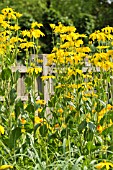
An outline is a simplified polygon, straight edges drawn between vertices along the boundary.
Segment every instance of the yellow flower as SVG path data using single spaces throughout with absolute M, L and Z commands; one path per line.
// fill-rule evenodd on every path
M 32 74 L 33 74 L 34 71 L 36 74 L 37 74 L 41 72 L 42 70 L 42 68 L 40 67 L 37 67 L 33 68 L 28 68 L 27 73 Z
M 104 165 L 101 163 L 100 163 L 96 165 L 96 168 L 99 169 L 103 168 Z
M 34 42 L 25 42 L 27 43 L 22 43 L 20 44 L 20 48 L 24 49 L 25 48 L 35 47 L 34 46 Z
M 1 124 L 0 127 L 0 134 L 4 134 L 4 128 Z
M 37 99 L 36 104 L 44 105 L 46 102 L 43 100 L 38 100 Z
M 0 14 L 0 23 L 2 23 L 4 19 L 4 15 Z
M 113 32 L 113 27 L 111 27 L 107 26 L 107 27 L 100 29 L 103 31 L 101 32 L 109 33 Z
M 44 33 L 39 30 L 40 29 L 36 29 L 32 31 L 32 36 L 35 38 L 39 38 L 40 36 L 44 36 Z
M 31 37 L 30 31 L 26 30 L 25 30 L 20 33 L 24 36 L 22 37 L 28 36 L 26 37 Z
M 5 21 L 4 20 L 1 24 L 2 27 L 5 28 L 5 29 L 10 27 L 10 25 Z
M 13 9 L 11 8 L 4 8 L 2 11 L 2 12 L 5 16 L 7 13 L 14 13 Z
M 89 122 L 91 118 L 91 117 L 90 113 L 87 113 L 86 116 L 86 121 Z
M 7 18 L 9 19 L 7 20 L 14 19 L 15 21 L 16 18 L 15 13 L 12 8 L 4 8 L 2 11 L 3 15 Z
M 76 75 L 74 74 L 76 73 L 72 70 L 74 69 L 68 68 L 68 74 L 67 72 L 68 76 Z
M 26 122 L 27 121 L 23 118 L 20 119 L 22 120 L 20 120 L 22 124 L 25 124 Z
M 31 25 L 31 28 L 37 27 L 36 26 L 40 28 L 40 27 L 44 25 L 37 22 L 33 22 Z
M 75 32 L 76 30 L 77 29 L 73 26 L 67 26 L 67 28 L 66 32 Z
M 111 166 L 112 168 L 113 166 L 113 164 L 109 162 L 103 161 L 105 162 L 101 162 L 95 166 L 97 169 L 102 169 L 105 165 L 106 169 L 107 170 L 109 170 Z
M 60 127 L 60 125 L 58 123 L 53 126 L 56 128 L 56 129 Z
M 42 110 L 42 108 L 38 108 L 38 112 L 41 112 Z
M 83 96 L 83 98 L 82 96 L 83 101 L 87 101 L 89 99 L 87 98 Z
M 59 111 L 58 112 L 62 114 L 63 113 L 63 109 L 61 108 L 57 110 Z
M 42 81 L 43 81 L 50 78 L 54 79 L 56 77 L 54 76 L 43 76 L 41 77 Z
M 37 116 L 35 116 L 35 124 L 42 123 L 43 122 L 43 118 L 41 118 Z
M 53 29 L 55 29 L 55 24 L 50 24 L 50 27 Z
M 75 44 L 76 47 L 80 47 L 83 43 L 83 41 L 81 40 L 77 40 Z
M 89 36 L 89 38 L 93 40 L 94 42 L 94 40 L 101 41 L 101 40 L 105 42 L 106 38 L 106 34 L 104 32 L 100 32 L 99 30 L 97 31 L 96 31 Z
M 11 114 L 11 117 L 15 118 L 15 113 L 13 111 Z
M 24 133 L 27 131 L 25 130 L 24 125 L 22 125 L 21 132 Z
M 68 127 L 67 126 L 67 125 L 63 123 L 61 127 L 64 128 Z
M 19 18 L 23 15 L 17 12 L 16 13 L 16 17 Z
M 13 44 L 16 42 L 18 42 L 18 37 L 13 37 L 11 38 L 10 39 L 10 43 Z
M 97 130 L 99 133 L 103 133 L 101 132 L 105 129 L 100 125 L 97 126 Z
M 35 69 L 35 73 L 37 74 L 41 72 L 42 72 L 42 68 L 38 67 L 35 67 L 37 68 L 33 68 Z
M 13 168 L 13 166 L 9 165 L 2 165 L 1 167 L 0 165 L 0 170 L 6 170 L 10 168 Z
M 26 73 L 33 74 L 34 70 L 34 68 L 30 68 L 26 71 L 28 72 Z
M 76 69 L 76 72 L 81 75 L 82 74 L 82 70 Z
M 72 111 L 75 110 L 75 107 L 71 105 L 69 105 L 69 109 Z
M 103 117 L 109 110 L 113 108 L 113 106 L 109 104 L 107 104 L 106 108 L 103 108 L 98 114 L 98 124 Z
M 105 154 L 108 148 L 108 146 L 106 145 L 102 145 L 101 148 L 104 152 Z
M 41 59 L 37 59 L 38 64 L 39 63 L 43 63 L 43 60 Z
M 16 23 L 14 26 L 10 26 L 11 31 L 12 30 L 15 30 L 16 31 L 20 29 L 20 25 L 19 27 Z
M 113 50 L 108 50 L 107 54 L 112 56 L 113 54 Z
M 107 110 L 109 110 L 113 108 L 113 106 L 109 104 L 107 104 Z

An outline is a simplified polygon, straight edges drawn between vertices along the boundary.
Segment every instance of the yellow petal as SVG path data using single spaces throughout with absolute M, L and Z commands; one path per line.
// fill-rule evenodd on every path
M 0 165 L 0 170 L 5 170 L 9 168 L 13 168 L 13 166 L 9 165 L 2 165 L 1 167 Z
M 4 127 L 0 125 L 0 134 L 4 134 Z

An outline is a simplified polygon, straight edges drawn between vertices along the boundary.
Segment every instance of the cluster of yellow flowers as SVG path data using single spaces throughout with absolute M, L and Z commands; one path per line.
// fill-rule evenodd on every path
M 47 65 L 51 65 L 55 63 L 57 69 L 54 71 L 56 71 L 56 78 L 58 78 L 58 83 L 56 87 L 54 88 L 59 89 L 64 89 L 65 93 L 62 97 L 62 95 L 58 98 L 65 98 L 69 99 L 72 103 L 77 103 L 77 98 L 81 98 L 82 102 L 82 104 L 91 100 L 93 101 L 97 101 L 100 96 L 96 89 L 100 88 L 105 88 L 103 92 L 106 92 L 102 98 L 102 100 L 106 103 L 108 103 L 108 96 L 106 95 L 108 92 L 108 83 L 105 78 L 105 74 L 107 74 L 111 76 L 113 71 L 113 47 L 112 49 L 113 43 L 113 27 L 109 27 L 109 26 L 100 30 L 96 31 L 89 36 L 89 43 L 86 47 L 84 44 L 84 38 L 86 38 L 86 35 L 82 34 L 76 33 L 76 28 L 72 27 L 66 27 L 60 23 L 58 24 L 60 25 L 56 26 L 54 24 L 50 24 L 50 26 L 53 30 L 53 33 L 59 36 L 60 39 L 57 45 L 57 47 L 54 47 L 52 53 L 48 55 L 48 61 Z M 97 117 L 97 131 L 100 133 L 107 128 L 112 126 L 113 124 L 112 120 L 111 119 L 106 123 L 102 125 L 100 125 L 100 121 L 106 113 L 107 114 L 113 107 L 113 106 L 109 104 L 106 104 L 108 105 L 99 112 L 95 111 L 97 110 L 92 110 L 92 113 L 87 112 L 86 117 L 86 121 L 88 122 L 92 119 L 92 115 L 96 115 Z M 84 71 L 83 67 L 87 67 L 86 71 Z M 57 74 L 60 74 L 60 78 L 58 77 L 57 76 Z M 92 102 L 92 108 L 94 107 L 95 108 Z M 92 50 L 93 47 L 94 53 Z M 86 66 L 89 65 L 90 67 Z
M 102 126 L 100 124 L 101 119 L 106 115 L 107 118 L 107 113 L 108 115 L 109 111 L 113 109 L 113 106 L 109 104 L 106 104 L 108 105 L 104 108 L 98 113 L 97 114 L 98 122 L 97 131 L 100 133 L 102 133 L 102 131 L 109 127 L 111 127 L 113 124 L 112 120 L 110 118 L 109 122 L 106 122 L 106 120 Z
M 28 74 L 33 75 L 33 73 L 37 74 L 41 72 L 42 72 L 42 68 L 38 67 L 30 67 L 32 68 L 28 68 L 27 73 L 30 73 Z
M 23 49 L 26 51 L 28 51 L 29 48 L 34 49 L 34 48 L 38 49 L 38 44 L 35 44 L 34 38 L 35 40 L 41 36 L 45 36 L 44 35 L 40 30 L 39 28 L 44 25 L 41 24 L 36 22 L 34 22 L 32 23 L 31 28 L 32 29 L 28 30 L 21 31 L 21 29 L 18 23 L 18 19 L 23 15 L 21 14 L 16 12 L 11 8 L 5 8 L 2 10 L 2 14 L 0 14 L 0 56 L 4 61 L 4 57 L 8 54 L 11 54 L 12 58 L 15 57 L 15 54 L 21 53 L 21 49 Z M 27 39 L 30 38 L 30 41 Z
M 59 64 L 65 64 L 65 62 L 68 63 L 72 64 L 77 63 L 83 59 L 83 57 L 85 57 L 87 52 L 90 52 L 90 48 L 88 47 L 84 47 L 80 48 L 83 44 L 83 38 L 87 37 L 85 36 L 87 35 L 75 33 L 76 29 L 75 27 L 71 26 L 65 27 L 60 22 L 58 26 L 52 25 L 50 23 L 50 25 L 53 30 L 53 31 L 55 34 L 59 34 L 60 38 L 60 40 L 59 47 L 55 48 L 53 48 L 53 50 L 52 54 L 48 55 L 48 65 L 51 65 L 53 62 Z
M 109 103 L 106 107 L 107 108 L 103 108 L 98 114 L 98 124 L 100 121 L 107 112 L 113 108 L 113 105 L 112 107 Z

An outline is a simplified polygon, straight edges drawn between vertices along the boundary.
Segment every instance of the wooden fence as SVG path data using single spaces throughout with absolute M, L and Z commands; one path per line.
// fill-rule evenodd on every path
M 49 96 L 49 94 L 53 93 L 53 86 L 52 79 L 50 79 L 47 81 L 42 82 L 41 77 L 41 76 L 45 76 L 49 74 L 50 73 L 52 74 L 53 69 L 51 69 L 55 66 L 51 67 L 47 66 L 47 54 L 40 54 L 38 57 L 38 58 L 43 60 L 43 63 L 39 65 L 41 66 L 39 67 L 42 67 L 42 72 L 39 77 L 35 80 L 35 92 L 38 94 L 42 93 L 44 96 L 44 100 L 47 102 L 49 99 L 50 94 Z M 17 84 L 17 98 L 21 98 L 22 101 L 27 101 L 28 99 L 28 94 L 26 94 L 25 85 L 25 81 L 24 83 L 25 76 L 27 72 L 27 67 L 22 65 L 19 65 L 15 67 L 12 67 L 12 72 L 15 72 L 17 69 L 20 73 L 20 77 Z M 90 70 L 97 71 L 98 73 L 99 69 L 98 67 L 96 70 L 94 70 L 91 66 L 87 61 L 86 59 L 85 63 L 85 67 L 82 68 L 82 71 L 85 72 L 86 72 L 88 68 Z M 33 55 L 32 54 L 31 60 L 33 61 L 35 56 Z M 0 100 L 3 100 L 2 96 L 1 98 L 0 96 Z M 41 97 L 37 96 L 37 100 L 38 99 Z
M 45 79 L 44 83 L 41 78 L 41 76 L 45 76 L 49 74 L 51 72 L 51 68 L 45 64 L 47 64 L 47 54 L 40 54 L 38 57 L 38 58 L 43 60 L 43 62 L 44 63 L 40 64 L 40 67 L 42 68 L 42 72 L 39 77 L 38 76 L 36 80 L 35 81 L 35 92 L 38 94 L 42 93 L 44 96 L 44 100 L 47 101 L 49 100 L 49 94 L 53 92 L 53 84 L 51 79 L 50 78 L 47 82 Z M 21 98 L 22 101 L 27 101 L 28 99 L 28 94 L 26 93 L 25 86 L 25 76 L 27 72 L 27 67 L 22 65 L 19 65 L 15 67 L 12 67 L 12 72 L 16 72 L 18 70 L 20 74 L 20 76 L 18 80 L 17 87 L 17 98 Z M 33 62 L 34 58 L 34 55 L 32 55 L 31 59 Z M 40 98 L 37 94 L 37 101 Z M 2 96 L 1 98 L 0 96 L 0 100 L 3 100 Z

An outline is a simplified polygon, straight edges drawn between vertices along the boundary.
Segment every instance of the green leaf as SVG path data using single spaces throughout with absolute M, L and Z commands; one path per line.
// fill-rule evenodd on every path
M 65 154 L 66 150 L 66 138 L 64 138 L 63 141 L 63 154 Z
M 113 144 L 111 144 L 108 148 L 107 150 L 113 152 Z M 113 153 L 112 152 L 112 154 L 113 154 Z
M 106 135 L 110 133 L 113 133 L 113 125 L 105 129 L 102 133 L 102 135 Z
M 25 110 L 30 113 L 34 113 L 35 110 L 33 104 L 31 103 L 29 103 L 26 108 Z
M 84 139 L 87 141 L 92 141 L 93 140 L 93 136 L 94 134 L 90 129 L 86 128 L 84 132 Z
M 26 75 L 25 82 L 28 87 L 32 85 L 32 78 L 27 76 Z
M 92 141 L 88 141 L 86 145 L 87 148 L 89 152 L 90 152 L 90 151 L 95 149 L 95 146 L 94 146 Z
M 29 103 L 26 108 L 25 110 L 29 113 L 29 116 L 33 123 L 34 121 L 34 115 L 35 109 L 32 103 Z
M 22 99 L 20 99 L 16 101 L 15 108 L 15 118 L 17 119 L 19 115 L 23 112 L 23 104 L 21 100 Z
M 13 73 L 13 82 L 14 84 L 17 83 L 18 80 L 20 76 L 20 73 L 17 69 L 17 71 Z
M 86 128 L 87 124 L 86 120 L 83 120 L 79 126 L 78 129 L 79 132 L 81 133 L 83 130 L 84 129 Z
M 40 128 L 41 123 L 39 123 L 35 125 L 34 130 L 34 132 L 35 134 L 38 128 L 39 126 Z
M 0 88 L 0 96 L 4 96 L 5 94 L 5 89 Z
M 31 134 L 33 131 L 34 130 L 33 123 L 29 122 L 27 122 L 24 126 L 24 127 L 26 131 L 27 132 Z
M 10 68 L 6 68 L 2 70 L 1 74 L 1 78 L 4 80 L 8 80 L 11 76 L 12 72 Z
M 20 127 L 16 127 L 14 130 L 13 129 L 9 138 L 9 146 L 10 148 L 14 148 L 16 146 L 16 142 L 20 137 L 22 133 L 21 132 L 21 128 Z
M 48 125 L 44 124 L 39 128 L 41 129 L 39 129 L 41 136 L 45 137 L 48 131 L 47 126 Z
M 9 96 L 10 94 L 10 104 L 13 105 L 17 97 L 17 93 L 15 89 L 13 89 L 15 88 L 11 89 Z

